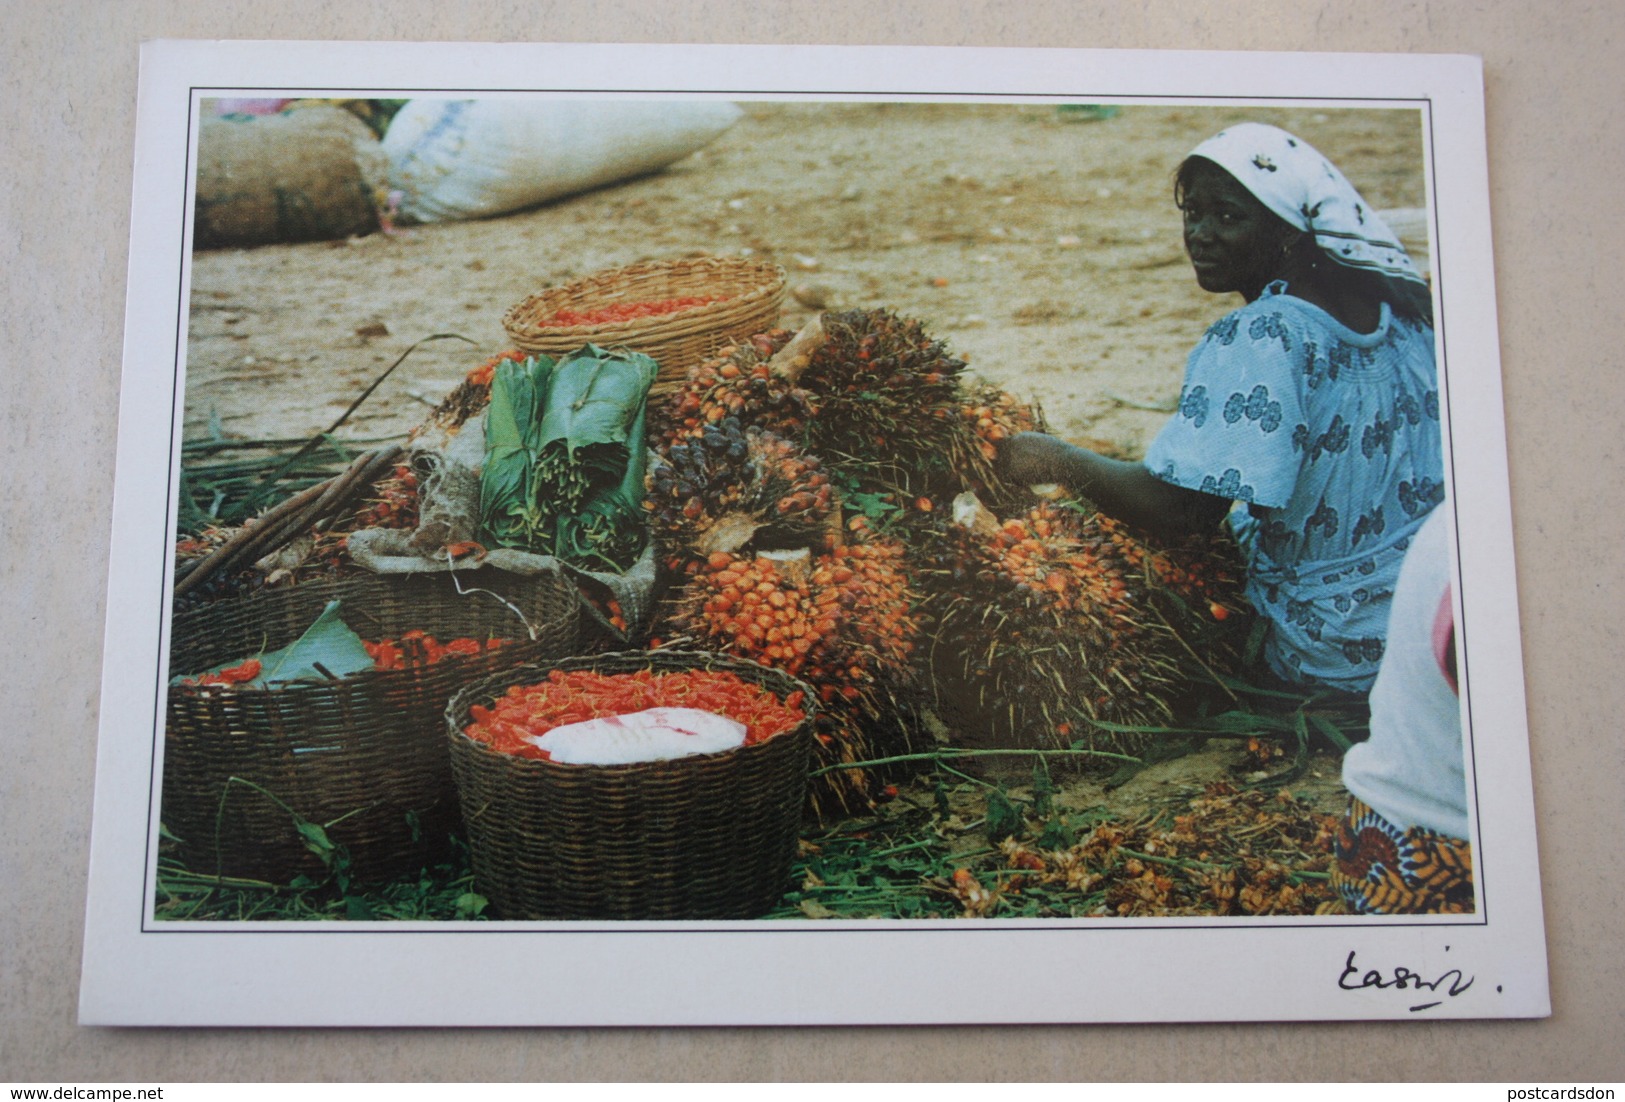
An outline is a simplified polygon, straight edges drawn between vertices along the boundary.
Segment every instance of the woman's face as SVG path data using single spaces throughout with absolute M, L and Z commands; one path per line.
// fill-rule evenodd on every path
M 1180 199 L 1184 242 L 1200 287 L 1212 293 L 1238 292 L 1252 302 L 1271 281 L 1284 276 L 1287 248 L 1299 233 L 1269 210 L 1229 174 L 1211 162 L 1199 159 L 1192 161 Z

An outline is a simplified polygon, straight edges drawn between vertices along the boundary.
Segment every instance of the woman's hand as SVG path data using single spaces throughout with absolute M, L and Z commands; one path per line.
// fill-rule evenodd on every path
M 1047 434 L 1028 432 L 1015 434 L 1000 443 L 994 468 L 1003 480 L 1019 485 L 1054 483 L 1087 500 L 1108 515 L 1155 534 L 1173 538 L 1214 529 L 1232 504 L 1227 499 L 1180 487 L 1156 478 L 1143 464 L 1110 459 Z
M 1021 432 L 1008 437 L 999 443 L 995 464 L 995 471 L 1001 479 L 1016 485 L 1033 485 L 1051 483 L 1070 485 L 1072 481 L 1067 475 L 1068 451 L 1079 452 L 1083 450 L 1068 444 L 1056 437 L 1040 432 Z

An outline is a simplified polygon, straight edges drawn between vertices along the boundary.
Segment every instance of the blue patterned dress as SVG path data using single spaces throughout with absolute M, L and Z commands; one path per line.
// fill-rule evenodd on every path
M 1397 318 L 1384 304 L 1379 325 L 1371 334 L 1358 334 L 1276 282 L 1253 302 L 1215 322 L 1189 357 L 1179 408 L 1153 442 L 1144 463 L 1154 475 L 1175 485 L 1232 499 L 1231 524 L 1248 558 L 1248 597 L 1270 626 L 1264 653 L 1274 673 L 1292 682 L 1363 692 L 1369 688 L 1382 658 L 1389 603 L 1403 553 L 1423 519 L 1444 497 L 1442 444 L 1433 329 L 1418 321 Z

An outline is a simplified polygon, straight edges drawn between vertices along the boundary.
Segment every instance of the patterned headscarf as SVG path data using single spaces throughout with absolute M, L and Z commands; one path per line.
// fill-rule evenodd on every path
M 1276 127 L 1258 123 L 1243 123 L 1229 127 L 1198 146 L 1190 154 L 1215 163 L 1233 177 L 1270 210 L 1295 228 L 1312 234 L 1317 245 L 1330 259 L 1352 268 L 1371 270 L 1388 278 L 1426 284 L 1392 230 L 1330 161 L 1301 139 Z

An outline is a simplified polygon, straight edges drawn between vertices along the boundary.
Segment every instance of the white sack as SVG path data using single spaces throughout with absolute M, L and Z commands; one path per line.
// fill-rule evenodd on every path
M 393 117 L 382 144 L 390 160 L 390 186 L 402 193 L 401 215 L 421 223 L 501 215 L 607 183 L 652 172 L 696 151 L 732 125 L 744 113 L 736 104 L 714 101 L 614 100 L 517 98 L 468 100 L 413 99 Z
M 560 725 L 539 736 L 531 736 L 525 739 L 549 753 L 553 761 L 582 764 L 607 765 L 669 760 L 685 756 L 714 753 L 742 746 L 748 733 L 745 726 L 730 718 L 697 709 L 674 707 L 656 707 L 633 713 Z

